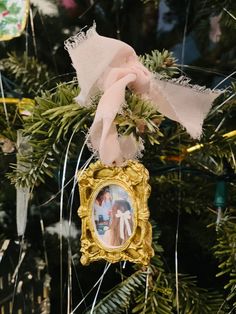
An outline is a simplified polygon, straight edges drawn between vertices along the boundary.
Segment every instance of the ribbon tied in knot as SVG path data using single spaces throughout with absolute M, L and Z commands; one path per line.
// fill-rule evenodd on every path
M 200 137 L 202 130 L 203 121 L 210 109 L 213 101 L 219 95 L 219 91 L 205 90 L 201 87 L 196 87 L 192 88 L 186 85 L 187 81 L 172 82 L 161 79 L 149 71 L 145 66 L 141 64 L 138 57 L 132 47 L 121 41 L 114 39 L 98 35 L 94 26 L 85 33 L 80 33 L 70 38 L 65 42 L 65 46 L 69 53 L 77 73 L 78 80 L 81 90 L 77 99 L 81 105 L 87 106 L 91 104 L 91 98 L 101 92 L 103 93 L 98 104 L 94 120 L 89 132 L 89 139 L 92 146 L 93 150 L 97 151 L 102 162 L 107 165 L 121 165 L 125 160 L 134 158 L 142 148 L 142 143 L 138 142 L 133 135 L 123 136 L 118 136 L 117 130 L 114 121 L 117 114 L 125 102 L 125 95 L 126 87 L 135 93 L 152 102 L 153 106 L 162 114 L 167 117 L 182 124 L 190 135 L 195 138 Z

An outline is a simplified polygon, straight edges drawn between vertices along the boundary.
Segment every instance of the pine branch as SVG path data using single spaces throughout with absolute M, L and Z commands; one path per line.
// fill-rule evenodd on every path
M 73 84 L 70 86 L 63 84 L 58 86 L 54 93 L 47 92 L 43 92 L 41 97 L 36 97 L 36 103 L 33 115 L 27 118 L 24 127 L 24 135 L 29 137 L 29 143 L 32 148 L 32 154 L 24 157 L 20 157 L 19 161 L 25 166 L 25 170 L 19 170 L 16 165 L 13 165 L 13 172 L 8 175 L 14 185 L 33 187 L 41 182 L 44 182 L 47 176 L 52 177 L 59 162 L 59 156 L 64 149 L 74 127 L 79 124 L 78 128 L 78 132 L 87 127 L 80 119 L 81 118 L 81 114 L 89 119 L 90 113 L 88 109 L 79 107 L 73 100 L 78 93 L 78 88 Z M 65 121 L 64 114 L 66 118 L 73 116 L 74 119 L 70 119 L 70 129 Z
M 221 271 L 217 275 L 217 277 L 222 276 L 226 277 L 227 283 L 224 287 L 228 292 L 227 300 L 236 308 L 236 221 L 234 216 L 225 216 L 221 221 L 220 225 L 218 226 L 217 233 L 217 243 L 215 247 L 214 246 L 215 255 L 219 262 L 219 267 Z
M 31 95 L 36 95 L 41 85 L 42 85 L 49 81 L 50 77 L 52 76 L 48 70 L 46 65 L 40 62 L 34 57 L 27 56 L 26 52 L 22 56 L 18 56 L 14 53 L 9 53 L 7 58 L 2 59 L 0 62 L 0 68 L 4 70 L 9 76 L 9 77 L 13 79 L 15 83 L 19 84 L 19 89 L 23 94 L 28 96 Z
M 105 297 L 95 306 L 93 313 L 96 314 L 102 313 L 113 314 L 115 313 L 120 314 L 125 313 L 126 309 L 128 309 L 130 305 L 131 300 L 139 293 L 145 288 L 146 272 L 144 271 L 137 271 L 118 285 Z M 85 312 L 90 314 L 90 311 Z
M 126 105 L 123 110 L 122 114 L 117 115 L 115 122 L 117 124 L 118 132 L 119 134 L 128 135 L 132 133 L 137 139 L 142 138 L 147 142 L 148 142 L 152 145 L 159 144 L 159 140 L 163 135 L 160 130 L 159 127 L 163 118 L 153 107 L 149 102 L 142 99 L 134 94 L 127 91 L 126 94 Z
M 152 261 L 152 265 L 145 270 L 139 269 L 133 274 L 115 287 L 112 291 L 97 304 L 94 310 L 94 313 L 126 313 L 127 310 L 132 310 L 132 313 L 141 313 L 145 305 L 147 311 L 144 313 L 155 313 L 153 312 L 148 312 L 150 305 L 155 307 L 155 303 L 151 305 L 148 298 L 148 303 L 144 302 L 145 294 L 146 280 L 148 280 L 150 285 L 155 272 L 155 277 L 158 273 L 158 280 L 155 284 L 155 288 L 158 292 L 158 295 L 154 297 L 158 299 L 158 309 L 168 309 L 168 312 L 164 312 L 169 314 L 171 309 L 167 304 L 172 301 L 164 298 L 169 295 L 168 291 L 165 287 L 166 282 L 163 282 L 163 270 L 162 268 L 163 264 L 159 255 L 164 251 L 158 242 L 160 236 L 160 232 L 157 227 L 157 224 L 152 220 L 153 230 L 153 243 L 156 254 Z M 134 266 L 135 269 L 140 268 L 140 266 Z M 152 298 L 151 302 L 154 300 Z
M 166 77 L 171 77 L 180 73 L 179 72 L 176 62 L 177 60 L 173 57 L 173 53 L 169 52 L 168 50 L 164 50 L 161 52 L 157 50 L 153 50 L 150 54 L 144 54 L 146 55 L 140 57 L 140 60 L 150 71 L 158 73 L 163 76 Z
M 224 311 L 225 307 L 221 305 L 225 302 L 223 296 L 218 292 L 205 289 L 198 287 L 197 284 L 196 277 L 187 275 L 179 275 L 179 295 L 180 313 L 186 314 L 188 313 L 197 314 L 201 313 L 202 314 L 208 314 L 217 313 L 222 314 L 227 312 Z M 171 297 L 173 301 L 173 307 L 176 308 L 176 284 L 174 275 L 170 275 L 169 279 L 170 283 L 169 284 L 172 289 L 173 293 Z
M 75 132 L 75 136 L 71 146 L 70 154 L 76 154 L 76 149 L 78 153 L 78 144 L 82 142 L 78 139 L 79 133 L 84 139 L 84 135 L 80 132 L 86 132 L 91 125 L 96 108 L 98 99 L 95 99 L 94 105 L 88 108 L 81 107 L 74 101 L 74 97 L 78 95 L 79 91 L 76 81 L 69 85 L 60 83 L 54 91 L 47 91 L 42 93 L 42 96 L 36 98 L 36 105 L 32 116 L 25 121 L 24 130 L 25 135 L 30 135 L 30 143 L 33 148 L 33 153 L 21 162 L 31 164 L 27 173 L 18 172 L 15 166 L 13 173 L 9 175 L 14 184 L 32 186 L 40 182 L 44 182 L 46 176 L 53 176 L 53 174 L 57 160 L 73 132 Z M 179 127 L 176 132 L 175 124 L 170 124 L 171 127 L 159 129 L 162 118 L 149 102 L 143 100 L 134 94 L 126 92 L 126 104 L 123 108 L 122 114 L 118 114 L 115 121 L 119 134 L 123 134 L 127 135 L 132 133 L 137 139 L 142 138 L 145 140 L 147 153 L 144 159 L 145 164 L 149 163 L 153 164 L 153 160 L 159 160 L 160 164 L 162 156 L 166 156 L 170 155 L 178 157 L 181 153 L 192 141 L 186 132 L 182 135 L 177 132 L 183 132 Z M 214 169 L 220 172 L 221 160 L 226 159 L 235 167 L 235 153 L 236 146 L 233 138 L 224 138 L 216 133 L 213 138 L 208 133 L 205 139 L 209 141 L 199 153 L 186 156 L 186 162 L 191 164 L 196 163 L 200 155 L 201 157 L 201 162 L 211 165 L 214 158 L 219 169 Z M 152 145 L 160 143 L 158 150 Z M 221 112 L 227 114 L 226 109 L 222 108 Z M 181 146 L 177 145 L 181 135 Z M 206 151 L 205 158 L 201 155 Z M 226 103 L 224 107 L 230 106 Z M 231 105 L 233 109 L 234 102 Z M 232 113 L 230 119 L 233 119 Z
M 126 311 L 142 314 L 142 313 L 151 314 L 155 313 L 166 314 L 170 314 L 176 311 L 176 289 L 175 274 L 164 272 L 160 254 L 163 251 L 158 242 L 160 234 L 154 222 L 153 229 L 154 227 L 153 240 L 156 254 L 153 258 L 147 272 L 140 270 L 136 271 L 135 273 L 118 285 L 105 297 L 96 305 L 94 313 L 126 313 Z M 198 287 L 195 276 L 179 275 L 179 305 L 181 314 L 213 314 L 211 313 L 225 314 L 226 307 L 224 303 L 224 299 L 219 292 L 205 289 Z
M 173 313 L 173 311 L 177 310 L 176 295 L 176 289 L 175 274 L 170 274 L 158 271 L 155 267 L 151 266 L 151 272 L 149 276 L 149 284 L 148 297 L 146 300 L 144 291 L 135 299 L 136 304 L 131 313 L 143 313 L 145 309 L 145 313 L 159 313 L 164 314 Z M 196 277 L 185 275 L 179 275 L 179 303 L 180 313 L 186 314 L 190 313 L 195 314 L 208 314 L 217 313 L 221 314 L 225 313 L 226 307 L 223 296 L 218 292 L 205 289 L 198 287 L 196 281 Z
M 29 142 L 33 149 L 32 154 L 19 160 L 26 165 L 27 171 L 19 171 L 13 164 L 13 172 L 8 175 L 14 185 L 31 187 L 45 181 L 46 176 L 52 177 L 55 169 L 61 157 L 61 153 L 65 148 L 73 132 L 74 136 L 69 153 L 74 157 L 78 155 L 79 147 L 82 143 L 81 138 L 85 138 L 85 134 L 92 123 L 98 101 L 98 98 L 94 100 L 94 104 L 90 107 L 82 107 L 73 100 L 80 93 L 76 82 L 69 85 L 65 84 L 59 84 L 53 92 L 49 91 L 43 92 L 41 96 L 35 98 L 36 105 L 32 116 L 28 117 L 24 125 L 24 135 L 30 137 Z M 124 106 L 122 114 L 118 114 L 115 121 L 119 134 L 127 135 L 132 133 L 138 139 L 141 137 L 151 144 L 158 144 L 158 138 L 162 135 L 159 129 L 159 125 L 163 117 L 153 108 L 151 104 L 127 92 L 127 105 Z
M 148 294 L 146 299 L 145 291 L 141 292 L 135 300 L 135 304 L 133 310 L 132 308 L 132 313 L 145 313 L 150 314 L 154 313 L 167 314 L 172 313 L 172 305 L 171 294 L 172 292 L 168 284 L 168 281 L 164 272 L 159 271 L 156 267 L 151 266 L 149 275 L 148 280 L 149 280 L 148 289 Z

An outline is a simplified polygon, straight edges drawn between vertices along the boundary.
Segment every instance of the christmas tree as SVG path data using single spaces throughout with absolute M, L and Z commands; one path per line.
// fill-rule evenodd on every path
M 236 196 L 235 95 L 235 49 L 236 5 L 231 1 L 137 1 L 36 1 L 32 2 L 25 32 L 21 37 L 2 42 L 0 47 L 1 91 L 0 117 L 1 167 L 0 214 L 1 242 L 6 244 L 5 240 L 18 241 L 18 250 L 11 273 L 16 272 L 12 286 L 11 311 L 16 314 L 18 309 L 17 300 L 22 298 L 23 313 L 31 313 L 32 309 L 40 311 L 35 304 L 43 301 L 26 297 L 35 286 L 26 275 L 29 271 L 36 282 L 48 287 L 45 272 L 51 276 L 50 292 L 51 313 L 234 313 L 236 306 L 236 278 L 235 265 L 236 224 L 235 220 Z M 80 168 L 88 162 L 95 162 L 85 144 L 86 135 L 93 121 L 99 99 L 95 97 L 92 107 L 83 107 L 74 100 L 80 90 L 63 41 L 86 25 L 91 25 L 95 19 L 100 35 L 119 39 L 131 45 L 140 56 L 140 62 L 152 72 L 162 75 L 166 79 L 178 80 L 179 76 L 186 75 L 192 79 L 191 83 L 224 90 L 215 101 L 203 125 L 203 133 L 200 139 L 194 139 L 177 123 L 163 116 L 147 101 L 127 90 L 125 95 L 126 105 L 114 120 L 119 134 L 127 135 L 132 134 L 144 142 L 143 156 L 140 160 L 149 171 L 151 190 L 149 205 L 155 255 L 147 267 L 122 262 L 109 265 L 102 260 L 83 267 L 80 262 L 80 244 L 81 222 L 77 212 L 80 203 L 78 187 L 74 182 L 78 159 Z M 17 200 L 15 189 L 28 200 L 27 224 L 24 232 L 24 220 L 16 217 Z M 5 258 L 12 253 L 2 247 L 1 254 Z M 49 307 L 42 304 L 40 312 L 49 313 Z M 21 280 L 24 288 L 16 292 Z M 27 257 L 20 263 L 23 251 Z M 1 296 L 0 307 L 5 304 Z M 39 267 L 44 273 L 38 276 Z M 45 293 L 44 303 L 49 301 Z M 16 225 L 18 219 L 18 236 Z

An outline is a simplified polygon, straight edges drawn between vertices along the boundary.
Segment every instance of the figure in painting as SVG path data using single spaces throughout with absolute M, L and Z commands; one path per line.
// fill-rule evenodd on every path
M 99 191 L 95 200 L 93 208 L 94 218 L 96 229 L 100 240 L 106 245 L 110 247 L 118 247 L 123 245 L 131 235 L 133 231 L 133 210 L 130 204 L 130 199 L 128 193 L 121 186 L 115 185 L 110 185 L 104 187 Z
M 96 227 L 99 235 L 104 235 L 105 230 L 106 230 L 109 225 L 112 205 L 112 200 L 108 187 L 104 187 L 98 194 L 95 200 L 94 205 L 94 214 Z
M 128 201 L 124 200 L 116 200 L 113 205 L 112 208 L 111 213 L 111 217 L 109 227 L 105 232 L 104 236 L 103 237 L 103 242 L 110 246 L 122 246 L 130 237 L 132 233 L 133 229 L 133 220 L 132 216 L 131 207 Z

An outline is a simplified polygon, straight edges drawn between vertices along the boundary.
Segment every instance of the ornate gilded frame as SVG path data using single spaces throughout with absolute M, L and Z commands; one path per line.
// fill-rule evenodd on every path
M 147 265 L 154 253 L 151 246 L 152 238 L 152 230 L 151 225 L 148 220 L 149 216 L 147 201 L 150 194 L 150 186 L 148 183 L 149 175 L 147 169 L 141 164 L 136 161 L 128 161 L 124 167 L 114 167 L 104 166 L 99 160 L 95 163 L 91 164 L 87 170 L 78 172 L 78 177 L 80 196 L 80 206 L 78 210 L 78 214 L 82 220 L 81 247 L 81 263 L 85 265 L 98 260 L 103 259 L 109 262 L 114 263 L 122 260 Z M 132 234 L 123 245 L 115 248 L 107 246 L 100 240 L 97 234 L 95 224 L 93 217 L 93 206 L 98 193 L 103 187 L 109 185 L 117 185 L 124 189 L 131 196 L 132 204 L 134 210 L 133 217 L 134 222 Z

